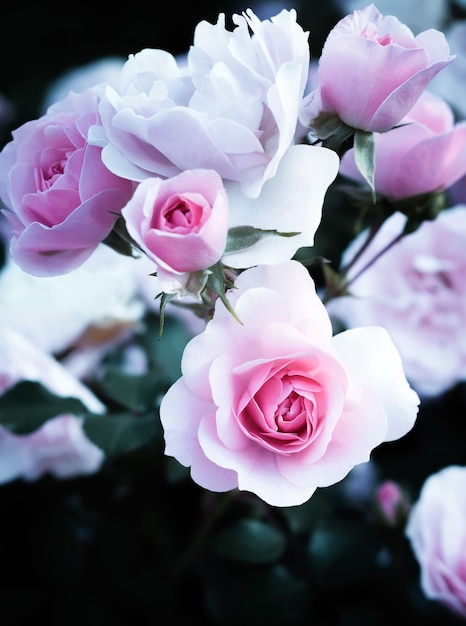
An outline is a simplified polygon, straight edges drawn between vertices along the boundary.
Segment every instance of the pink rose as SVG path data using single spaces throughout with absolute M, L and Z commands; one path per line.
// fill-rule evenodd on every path
M 385 133 L 375 133 L 375 191 L 394 199 L 398 199 L 448 188 L 466 174 L 466 121 L 455 124 L 453 112 L 447 103 L 438 96 L 425 91 L 409 113 L 400 122 L 404 125 Z M 351 179 L 363 183 L 364 179 L 355 163 L 353 148 L 343 155 L 340 166 L 340 173 Z
M 12 225 L 10 252 L 17 265 L 29 273 L 42 276 L 63 274 L 77 267 L 87 259 L 110 232 L 122 207 L 129 198 L 132 190 L 132 183 L 119 178 L 108 171 L 101 161 L 101 148 L 87 144 L 87 132 L 90 126 L 100 123 L 98 109 L 99 98 L 96 91 L 88 90 L 79 94 L 72 93 L 64 100 L 51 107 L 42 117 L 24 124 L 13 132 L 13 139 L 0 152 L 0 196 L 9 210 L 5 212 Z
M 136 189 L 133 196 L 122 211 L 129 234 L 148 256 L 161 268 L 169 272 L 184 273 L 206 269 L 217 262 L 221 257 L 226 245 L 229 219 L 228 199 L 220 176 L 214 170 L 188 170 L 170 179 L 148 178 L 141 182 Z
M 328 35 L 320 56 L 316 89 L 309 98 L 307 113 L 312 120 L 322 113 L 332 113 L 337 115 L 341 121 L 352 128 L 367 131 L 384 132 L 395 126 L 408 112 L 432 79 L 453 60 L 446 38 L 440 31 L 429 29 L 415 36 L 407 26 L 391 15 L 384 16 L 371 4 L 366 7 L 355 11 L 338 22 Z
M 19 478 L 34 480 L 47 473 L 62 478 L 92 473 L 99 470 L 104 460 L 104 453 L 87 438 L 82 427 L 82 418 L 69 414 L 57 416 L 47 421 L 37 430 L 25 435 L 16 435 L 0 425 L 0 484 Z M 105 413 L 105 407 L 93 393 L 51 356 L 42 351 L 16 331 L 5 328 L 0 331 L 0 395 L 18 383 L 24 380 L 39 382 L 51 392 L 58 396 L 78 398 L 92 413 Z
M 187 344 L 182 359 L 182 376 L 168 391 L 161 402 L 160 413 L 165 439 L 165 453 L 176 458 L 183 466 L 190 466 L 193 480 L 203 487 L 215 491 L 224 491 L 236 488 L 254 493 L 269 504 L 277 506 L 299 505 L 311 497 L 317 487 L 327 486 L 342 480 L 355 465 L 368 461 L 372 450 L 382 442 L 399 438 L 412 428 L 418 409 L 418 397 L 406 381 L 399 356 L 385 330 L 375 327 L 349 331 L 333 337 L 329 318 L 306 267 L 292 260 L 272 266 L 258 266 L 241 273 L 228 296 L 242 324 L 238 323 L 219 300 L 207 328 Z
M 424 221 L 419 229 L 403 238 L 351 283 L 350 295 L 333 299 L 327 303 L 327 309 L 334 320 L 339 320 L 347 328 L 376 324 L 387 329 L 400 353 L 408 380 L 421 396 L 436 396 L 446 391 L 459 381 L 466 379 L 466 343 L 463 329 L 466 318 L 466 258 L 464 253 L 466 238 L 466 206 L 459 205 L 441 212 L 434 221 Z M 387 245 L 403 231 L 407 219 L 400 213 L 394 213 L 384 224 L 374 239 L 348 273 L 350 280 Z M 347 265 L 365 240 L 368 231 L 363 231 L 342 254 L 342 265 Z
M 448 466 L 429 476 L 422 487 L 417 501 L 412 507 L 405 530 L 406 535 L 420 567 L 420 584 L 426 597 L 442 604 L 459 616 L 466 617 L 466 554 L 465 550 L 466 540 L 466 467 L 456 466 Z

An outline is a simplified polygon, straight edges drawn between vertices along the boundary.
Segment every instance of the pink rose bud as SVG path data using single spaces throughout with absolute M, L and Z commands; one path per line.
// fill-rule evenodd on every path
M 382 522 L 388 526 L 393 527 L 399 525 L 405 521 L 410 509 L 410 503 L 407 495 L 400 485 L 393 481 L 387 480 L 379 485 L 375 491 L 375 500 L 376 510 Z
M 407 26 L 391 15 L 384 16 L 371 4 L 365 8 L 357 10 L 340 20 L 330 32 L 323 47 L 319 63 L 316 89 L 310 98 L 308 112 L 311 121 L 320 114 L 335 114 L 343 123 L 352 128 L 370 132 L 384 132 L 395 126 L 409 111 L 432 79 L 453 60 L 446 38 L 440 31 L 429 29 L 415 36 Z
M 229 218 L 228 200 L 221 177 L 213 170 L 188 170 L 170 179 L 150 178 L 146 179 L 139 184 L 132 198 L 122 210 L 128 232 L 133 239 L 154 263 L 165 271 L 176 273 L 188 273 L 206 269 L 220 260 L 225 248 L 228 230 Z

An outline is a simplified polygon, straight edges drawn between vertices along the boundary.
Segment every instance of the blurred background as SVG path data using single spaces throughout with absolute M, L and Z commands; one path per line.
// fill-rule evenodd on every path
M 155 626 L 174 620 L 183 626 L 257 626 L 313 624 L 319 626 L 379 626 L 405 619 L 412 624 L 444 625 L 457 623 L 452 616 L 426 602 L 419 591 L 416 565 L 411 555 L 405 553 L 402 571 L 389 567 L 374 574 L 374 557 L 388 537 L 367 537 L 356 511 L 326 526 L 321 558 L 309 579 L 302 562 L 315 512 L 330 509 L 339 498 L 338 486 L 322 492 L 307 505 L 289 513 L 294 534 L 284 558 L 257 567 L 229 561 L 223 568 L 221 559 L 206 558 L 168 589 L 166 569 L 175 554 L 182 554 L 213 504 L 212 497 L 189 482 L 161 474 L 160 441 L 121 457 L 93 477 L 60 481 L 47 477 L 32 483 L 19 480 L 0 486 L 0 626 L 28 626 L 42 621 L 52 626 Z M 215 23 L 220 12 L 224 12 L 230 25 L 230 15 L 251 7 L 261 20 L 276 14 L 283 8 L 296 8 L 300 25 L 310 32 L 311 57 L 316 61 L 328 32 L 345 13 L 367 3 L 332 0 L 282 2 L 198 1 L 188 3 L 160 2 L 95 3 L 85 0 L 71 4 L 7 2 L 2 8 L 2 32 L 0 39 L 0 147 L 9 140 L 11 131 L 26 121 L 37 118 L 59 89 L 62 77 L 101 60 L 122 60 L 146 47 L 165 49 L 175 55 L 184 55 L 190 46 L 196 24 L 203 19 Z M 418 489 L 426 475 L 451 462 L 464 463 L 466 393 L 464 383 L 423 407 L 425 426 L 375 454 L 387 477 L 403 482 L 408 474 L 412 488 Z M 441 28 L 453 17 L 466 17 L 462 1 L 385 0 L 376 4 L 383 13 L 393 12 L 417 32 L 428 27 Z M 246 505 L 235 513 L 259 517 L 255 508 Z M 436 441 L 439 418 L 442 422 L 443 446 L 431 445 Z M 314 611 L 308 609 L 313 592 L 316 599 Z M 34 305 L 31 301 L 31 321 L 33 325 Z M 332 543 L 343 536 L 345 544 Z M 394 552 L 407 548 L 396 544 Z

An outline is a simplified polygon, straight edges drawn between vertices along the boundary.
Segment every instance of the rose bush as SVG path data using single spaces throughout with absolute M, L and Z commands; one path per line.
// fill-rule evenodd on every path
M 466 343 L 462 329 L 466 313 L 466 286 L 464 282 L 466 267 L 464 248 L 466 237 L 466 206 L 459 205 L 441 212 L 435 220 L 423 222 L 419 229 L 395 244 L 357 278 L 350 283 L 350 294 L 327 302 L 327 310 L 332 318 L 351 328 L 373 324 L 385 327 L 389 332 L 401 355 L 406 375 L 418 393 L 424 396 L 434 396 L 442 393 L 466 377 Z M 349 270 L 347 277 L 350 281 L 387 245 L 401 233 L 406 223 L 406 217 L 399 212 L 387 219 L 371 243 Z M 345 250 L 342 257 L 342 267 L 349 263 L 365 240 L 368 231 L 363 231 Z
M 22 125 L 12 133 L 13 138 L 0 152 L 0 197 L 7 208 L 6 215 L 11 223 L 10 254 L 17 264 L 29 273 L 40 276 L 63 274 L 76 268 L 88 258 L 112 230 L 119 212 L 132 194 L 132 183 L 113 175 L 101 162 L 101 148 L 87 144 L 87 133 L 90 126 L 99 123 L 98 103 L 99 97 L 97 89 L 89 89 L 79 94 L 71 93 L 67 98 L 51 106 L 43 116 Z
M 260 21 L 250 9 L 233 17 L 235 29 L 231 32 L 225 29 L 225 15 L 221 13 L 215 26 L 203 20 L 197 25 L 186 63 L 181 64 L 167 51 L 155 49 L 145 49 L 129 57 L 122 69 L 119 87 L 107 87 L 100 106 L 105 136 L 97 127 L 94 140 L 104 144 L 103 159 L 111 170 L 122 177 L 139 181 L 150 176 L 170 177 L 188 169 L 215 169 L 224 180 L 239 181 L 246 196 L 257 197 L 265 181 L 273 177 L 281 158 L 293 142 L 307 79 L 310 57 L 307 33 L 296 23 L 296 10 L 284 10 L 269 20 Z
M 466 467 L 453 465 L 444 468 L 429 476 L 422 486 L 418 499 L 412 506 L 405 529 L 405 533 L 420 567 L 420 584 L 426 597 L 442 604 L 461 617 L 466 618 L 466 567 L 465 558 L 466 528 L 464 522 L 466 514 Z
M 171 273 L 180 274 L 204 270 L 220 260 L 226 246 L 229 218 L 228 199 L 220 176 L 214 170 L 188 170 L 169 179 L 151 178 L 146 179 L 139 184 L 132 198 L 121 211 L 129 234 L 148 257 L 161 269 Z
M 342 18 L 329 33 L 325 41 L 319 60 L 316 89 L 311 93 L 306 104 L 307 114 L 311 122 L 321 114 L 334 114 L 345 124 L 351 128 L 371 132 L 384 132 L 397 125 L 413 106 L 421 94 L 437 74 L 453 60 L 444 33 L 433 29 L 428 29 L 415 36 L 409 28 L 393 15 L 384 16 L 371 4 Z
M 369 460 L 372 449 L 383 442 L 403 436 L 413 426 L 418 410 L 418 397 L 406 382 L 399 355 L 385 330 L 373 327 L 349 331 L 333 337 L 329 317 L 307 270 L 296 260 L 281 264 L 253 268 L 241 273 L 229 297 L 242 324 L 237 322 L 219 300 L 213 317 L 204 331 L 188 343 L 182 356 L 182 376 L 163 397 L 160 410 L 165 440 L 165 453 L 191 469 L 192 480 L 211 491 L 225 491 L 237 488 L 254 493 L 271 505 L 282 506 L 298 505 L 309 499 L 316 489 L 342 480 L 354 466 Z
M 446 190 L 466 174 L 466 122 L 455 123 L 453 111 L 443 99 L 433 93 L 425 91 L 410 111 L 401 121 L 401 126 L 384 133 L 375 133 L 375 191 L 394 200 L 435 191 Z M 340 173 L 350 179 L 362 183 L 364 179 L 355 161 L 354 148 L 345 153 L 341 160 Z
M 27 434 L 17 435 L 0 425 L 0 484 L 20 478 L 27 480 L 35 480 L 48 473 L 60 478 L 64 478 L 93 473 L 99 470 L 105 458 L 103 451 L 88 439 L 82 428 L 82 419 L 74 415 L 59 415 L 45 422 L 39 429 Z M 105 405 L 85 386 L 52 357 L 35 346 L 18 332 L 2 327 L 0 333 L 0 396 L 17 383 L 24 380 L 40 382 L 48 390 L 58 396 L 78 398 L 92 412 L 101 414 L 106 411 Z M 8 420 L 8 416 L 2 415 L 2 425 Z

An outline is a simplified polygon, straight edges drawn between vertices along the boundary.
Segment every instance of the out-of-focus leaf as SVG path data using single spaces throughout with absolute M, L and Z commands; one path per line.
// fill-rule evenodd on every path
M 155 406 L 155 401 L 159 387 L 159 382 L 153 372 L 142 375 L 132 375 L 116 367 L 108 367 L 101 382 L 101 391 L 110 399 L 117 402 L 127 409 L 136 412 L 142 412 L 147 409 Z
M 253 519 L 242 519 L 218 533 L 215 537 L 213 542 L 213 546 L 216 552 L 221 555 L 231 559 L 252 563 L 271 563 L 280 558 L 283 554 L 286 546 L 284 537 L 280 532 L 271 526 L 259 520 Z
M 319 574 L 319 581 L 334 584 L 357 584 L 366 579 L 373 577 L 377 554 L 382 550 L 383 546 L 375 534 L 368 532 L 368 527 L 360 520 L 332 518 L 329 517 L 321 520 L 311 535 L 309 545 L 310 563 L 314 571 Z
M 309 609 L 312 597 L 312 590 L 307 582 L 293 577 L 287 569 L 280 565 L 231 568 L 219 571 L 215 571 L 210 582 L 207 586 L 206 600 L 208 609 L 216 623 L 228 626 L 248 625 L 261 626 L 288 626 L 309 623 Z
M 67 414 L 79 415 L 88 413 L 88 410 L 82 402 L 76 398 L 56 396 L 38 382 L 25 380 L 18 383 L 6 391 L 0 398 L 0 424 L 15 434 L 22 435 L 35 431 L 46 421 L 57 416 Z
M 149 442 L 158 434 L 159 428 L 159 422 L 155 410 L 154 412 L 143 416 L 136 417 L 130 414 L 108 415 L 95 415 L 85 417 L 83 426 L 87 436 L 100 448 L 104 451 L 107 456 L 114 456 L 131 451 Z

